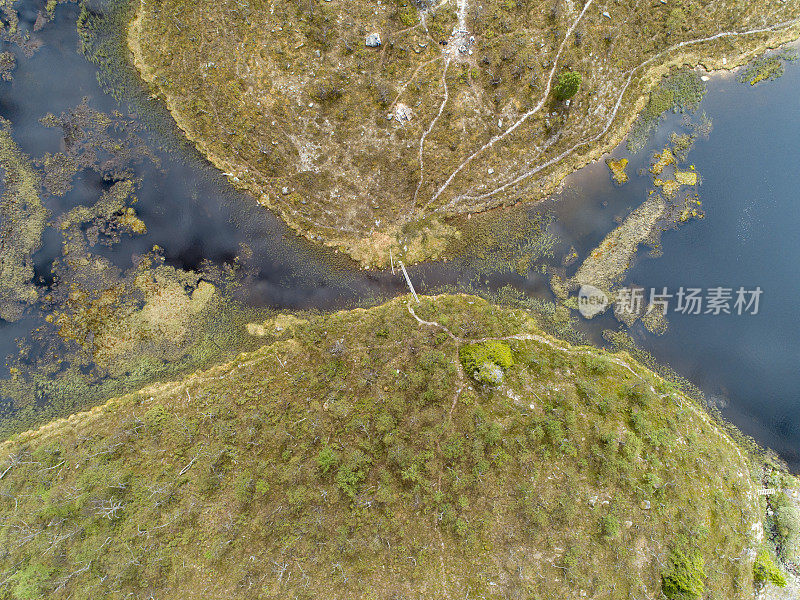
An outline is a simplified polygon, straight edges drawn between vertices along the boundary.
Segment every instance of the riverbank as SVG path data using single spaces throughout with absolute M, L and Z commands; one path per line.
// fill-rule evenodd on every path
M 766 480 L 786 488 L 791 479 L 739 444 L 695 403 L 625 355 L 572 346 L 542 333 L 529 311 L 503 309 L 471 296 L 422 297 L 418 304 L 408 295 L 376 307 L 296 320 L 284 318 L 257 328 L 268 344 L 233 361 L 176 381 L 156 385 L 0 443 L 0 501 L 8 526 L 0 531 L 6 553 L 0 564 L 13 570 L 0 587 L 27 585 L 44 595 L 120 590 L 169 598 L 322 596 L 337 598 L 400 594 L 410 597 L 448 598 L 457 593 L 599 598 L 653 592 L 682 568 L 711 595 L 748 600 L 755 597 L 753 559 L 766 541 L 762 525 L 767 505 L 758 491 Z M 177 548 L 190 562 L 173 559 Z
M 588 2 L 581 13 L 557 15 L 554 23 L 534 21 L 524 31 L 541 46 L 537 53 L 546 68 L 518 48 L 505 59 L 495 55 L 499 43 L 513 41 L 512 34 L 499 35 L 466 7 L 473 36 L 466 54 L 442 52 L 432 43 L 430 21 L 440 13 L 388 6 L 376 17 L 354 12 L 352 28 L 341 31 L 334 25 L 339 6 L 327 5 L 320 15 L 301 18 L 301 27 L 286 26 L 292 9 L 282 6 L 274 15 L 264 15 L 265 28 L 257 32 L 238 19 L 235 8 L 199 3 L 190 11 L 175 12 L 169 3 L 156 11 L 143 0 L 128 28 L 128 43 L 135 64 L 156 95 L 164 99 L 180 128 L 217 167 L 307 238 L 346 251 L 363 266 L 387 266 L 393 257 L 411 263 L 446 255 L 448 242 L 459 236 L 447 218 L 522 201 L 535 201 L 550 195 L 569 173 L 601 157 L 623 140 L 655 85 L 670 69 L 684 65 L 730 69 L 775 46 L 800 36 L 797 15 L 784 5 L 762 7 L 759 16 L 745 10 L 734 23 L 719 6 L 720 14 L 703 15 L 702 25 L 690 14 L 680 32 L 662 28 L 664 15 L 654 10 L 641 15 L 653 33 L 636 48 L 643 27 L 602 15 Z M 553 101 L 550 93 L 558 71 L 569 67 L 583 75 L 582 90 L 569 103 Z M 374 51 L 356 36 L 362 28 L 380 28 L 386 41 Z M 538 86 L 523 89 L 506 70 L 527 69 Z M 413 81 L 413 116 L 396 118 L 396 106 L 411 106 L 406 96 Z M 513 30 L 531 7 L 514 9 L 505 17 Z M 549 46 L 547 34 L 563 23 L 558 45 Z M 329 29 L 324 43 L 313 37 L 320 27 Z M 623 34 L 632 36 L 624 50 L 615 41 Z M 213 22 L 226 22 L 225 33 L 207 27 Z M 492 94 L 506 98 L 500 106 L 488 103 Z M 775 25 L 764 24 L 763 18 L 773 18 Z

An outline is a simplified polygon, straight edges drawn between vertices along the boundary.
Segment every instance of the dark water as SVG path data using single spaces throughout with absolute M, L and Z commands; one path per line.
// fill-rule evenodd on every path
M 639 344 L 727 407 L 724 412 L 738 427 L 780 452 L 797 467 L 800 463 L 800 376 L 795 365 L 800 348 L 797 320 L 800 207 L 797 196 L 800 144 L 800 68 L 790 65 L 783 79 L 752 88 L 727 77 L 713 78 L 701 107 L 715 122 L 710 139 L 698 141 L 689 158 L 703 177 L 701 197 L 707 217 L 663 234 L 664 257 L 650 259 L 644 251 L 627 279 L 645 287 L 761 287 L 764 292 L 759 316 L 671 315 L 668 333 L 658 338 L 637 325 L 631 331 Z M 130 268 L 136 256 L 160 245 L 169 264 L 192 270 L 208 259 L 219 266 L 246 254 L 240 297 L 250 304 L 284 309 L 330 309 L 391 297 L 405 291 L 404 280 L 389 273 L 366 273 L 345 259 L 300 240 L 274 216 L 237 191 L 195 151 L 165 152 L 162 147 L 175 147 L 181 135 L 172 127 L 163 127 L 144 135 L 160 164 L 145 159 L 134 168 L 139 182 L 137 212 L 149 228 L 146 236 L 128 237 L 101 252 L 122 269 Z M 12 83 L 0 83 L 0 115 L 12 122 L 15 140 L 33 158 L 62 150 L 62 130 L 42 127 L 38 119 L 48 112 L 59 114 L 79 104 L 85 96 L 96 111 L 127 110 L 99 88 L 95 67 L 79 54 L 75 24 L 78 8 L 61 4 L 55 21 L 37 34 L 43 45 L 32 58 L 19 58 Z M 569 178 L 563 192 L 530 212 L 554 210 L 558 218 L 552 230 L 560 236 L 556 259 L 573 245 L 581 259 L 616 226 L 615 218 L 624 216 L 646 198 L 651 179 L 635 173 L 680 125 L 675 115 L 661 124 L 650 147 L 630 160 L 631 180 L 623 187 L 614 186 L 603 163 L 591 165 Z M 418 291 L 457 287 L 474 278 L 461 263 L 438 263 L 411 269 Z M 94 201 L 105 183 L 89 170 L 78 177 L 73 190 L 61 198 L 45 198 L 54 216 L 76 205 Z M 496 289 L 509 283 L 531 296 L 550 298 L 546 276 L 495 273 L 479 277 L 478 288 Z M 0 323 L 0 353 L 13 353 L 16 340 L 42 321 L 35 312 L 17 323 Z M 36 258 L 37 271 L 46 281 L 51 263 L 61 252 L 60 238 L 49 231 Z M 31 0 L 21 12 L 29 29 L 44 1 Z M 619 326 L 605 316 L 586 325 L 591 336 L 602 328 Z M 613 155 L 627 155 L 620 148 Z
M 173 128 L 143 135 L 160 163 L 144 160 L 134 168 L 138 182 L 136 211 L 148 227 L 148 235 L 126 238 L 104 253 L 121 268 L 130 267 L 133 255 L 147 253 L 155 244 L 163 248 L 168 263 L 181 268 L 195 269 L 203 259 L 219 264 L 232 261 L 246 245 L 252 252 L 252 258 L 248 261 L 252 296 L 259 302 L 286 308 L 329 308 L 373 294 L 394 295 L 402 288 L 392 277 L 363 275 L 344 259 L 322 251 L 294 235 L 283 223 L 268 211 L 257 207 L 251 198 L 234 190 L 220 173 L 194 151 L 176 153 L 161 151 L 162 146 L 175 147 L 179 133 Z M 38 120 L 49 111 L 57 115 L 80 104 L 83 98 L 88 98 L 90 107 L 101 112 L 126 109 L 100 90 L 95 66 L 79 55 L 75 23 L 79 8 L 69 4 L 58 6 L 56 19 L 35 35 L 44 45 L 30 58 L 19 57 L 12 83 L 0 83 L 0 115 L 12 122 L 15 139 L 23 151 L 33 157 L 62 150 L 63 136 L 60 128 L 44 128 Z M 78 177 L 73 189 L 63 197 L 46 197 L 47 208 L 55 216 L 74 206 L 93 202 L 104 185 L 97 174 L 87 170 Z M 54 235 L 35 257 L 42 272 L 60 251 L 60 240 Z M 36 10 L 23 11 L 32 25 Z M 25 3 L 35 7 L 45 2 Z
M 800 161 L 800 67 L 790 63 L 783 78 L 754 87 L 740 83 L 731 75 L 713 76 L 701 107 L 713 120 L 713 130 L 708 139 L 699 139 L 688 157 L 702 177 L 700 196 L 706 217 L 662 234 L 663 256 L 652 259 L 644 248 L 624 282 L 674 293 L 681 287 L 762 288 L 758 315 L 685 315 L 669 310 L 669 330 L 662 336 L 654 336 L 637 323 L 630 331 L 639 345 L 702 389 L 740 429 L 782 454 L 796 469 L 800 463 L 800 374 L 796 358 L 800 353 L 800 327 L 798 321 L 800 282 Z M 634 177 L 621 188 L 610 182 L 604 164 L 594 164 L 573 176 L 555 204 L 563 244 L 574 244 L 582 258 L 614 227 L 614 216 L 623 216 L 645 198 L 651 182 L 648 176 Z M 648 151 L 631 158 L 630 174 L 647 165 L 652 150 L 663 147 L 671 130 L 680 130 L 680 117 L 671 117 L 663 123 Z M 615 325 L 610 318 L 600 320 L 607 328 Z M 628 156 L 621 147 L 613 155 Z
M 783 78 L 755 88 L 737 83 L 733 77 L 714 79 L 703 107 L 714 118 L 714 130 L 707 142 L 700 142 L 690 157 L 703 177 L 702 199 L 707 219 L 664 236 L 664 258 L 640 261 L 629 277 L 641 285 L 674 287 L 682 285 L 763 288 L 760 310 L 756 316 L 682 316 L 672 318 L 669 332 L 657 340 L 643 336 L 644 344 L 658 359 L 667 362 L 709 393 L 728 400 L 727 414 L 745 430 L 796 462 L 800 459 L 800 371 L 796 360 L 800 352 L 800 231 L 800 93 L 800 68 L 790 64 Z

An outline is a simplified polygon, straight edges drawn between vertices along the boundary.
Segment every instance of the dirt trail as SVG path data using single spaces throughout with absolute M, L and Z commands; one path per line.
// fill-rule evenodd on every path
M 580 141 L 557 156 L 519 175 L 513 179 L 486 193 L 475 195 L 462 194 L 454 198 L 446 205 L 438 209 L 440 211 L 452 207 L 465 200 L 485 200 L 511 187 L 567 157 L 581 147 L 597 141 L 608 132 L 618 113 L 625 93 L 630 85 L 633 75 L 638 71 L 668 54 L 682 48 L 723 38 L 732 38 L 771 32 L 792 26 L 800 22 L 800 18 L 765 27 L 739 32 L 723 32 L 703 38 L 681 42 L 649 58 L 621 75 L 627 79 L 607 120 L 605 127 L 593 137 Z M 564 44 L 580 21 L 592 0 L 588 0 L 581 13 L 567 33 L 560 47 L 548 80 L 544 96 L 537 105 L 508 128 L 493 138 L 472 154 L 454 170 L 445 182 L 433 196 L 426 206 L 433 202 L 445 191 L 456 175 L 478 155 L 511 133 L 542 108 L 551 90 L 553 79 Z

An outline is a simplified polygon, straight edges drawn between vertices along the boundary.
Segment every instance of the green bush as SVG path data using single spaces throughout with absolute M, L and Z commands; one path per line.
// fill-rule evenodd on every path
M 687 554 L 678 549 L 671 551 L 669 567 L 662 574 L 662 591 L 668 600 L 698 600 L 703 596 L 704 588 L 704 581 L 706 577 L 704 570 L 704 560 L 697 551 Z
M 337 485 L 342 492 L 348 496 L 351 500 L 355 498 L 360 485 L 366 478 L 367 470 L 370 459 L 357 449 L 348 459 L 345 463 L 340 466 L 335 477 Z
M 604 538 L 608 540 L 616 538 L 620 532 L 620 523 L 617 517 L 613 515 L 605 515 L 601 521 L 601 533 Z
M 502 371 L 512 366 L 514 362 L 512 350 L 506 343 L 499 341 L 488 341 L 464 346 L 458 351 L 465 372 L 480 382 L 496 384 L 502 379 Z
M 770 583 L 780 587 L 785 587 L 786 583 L 786 579 L 783 573 L 775 563 L 767 550 L 762 548 L 757 555 L 753 567 L 753 578 L 756 585 L 761 586 L 767 583 Z
M 580 73 L 570 71 L 559 74 L 558 81 L 554 89 L 556 100 L 563 101 L 572 98 L 579 90 L 581 82 L 581 77 Z
M 319 453 L 317 457 L 317 465 L 319 470 L 322 475 L 325 475 L 338 465 L 340 459 L 338 454 L 330 447 L 326 445 Z

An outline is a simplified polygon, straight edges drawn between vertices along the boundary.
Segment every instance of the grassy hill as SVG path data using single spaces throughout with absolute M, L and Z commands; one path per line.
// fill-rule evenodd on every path
M 415 303 L 407 296 L 380 306 L 302 320 L 284 318 L 253 329 L 273 337 L 263 348 L 181 381 L 157 385 L 13 438 L 0 446 L 0 599 L 65 598 L 526 598 L 662 598 L 715 598 L 728 600 L 754 598 L 753 562 L 763 542 L 762 462 L 748 455 L 696 404 L 627 356 L 568 345 L 543 334 L 527 311 L 503 309 L 470 296 L 440 296 Z
M 569 172 L 598 158 L 622 139 L 663 74 L 683 65 L 728 68 L 741 64 L 763 49 L 800 36 L 800 4 L 781 0 L 572 1 L 568 0 L 384 0 L 275 0 L 267 3 L 232 0 L 137 0 L 127 39 L 141 75 L 165 102 L 185 134 L 214 164 L 309 239 L 340 247 L 364 265 L 385 265 L 399 257 L 409 262 L 439 256 L 459 232 L 445 218 L 548 195 Z M 696 103 L 697 97 L 666 97 L 663 90 L 650 99 L 645 116 L 652 120 L 675 105 Z M 685 93 L 702 96 L 700 75 L 689 72 L 694 78 Z M 366 44 L 377 33 L 379 46 Z

